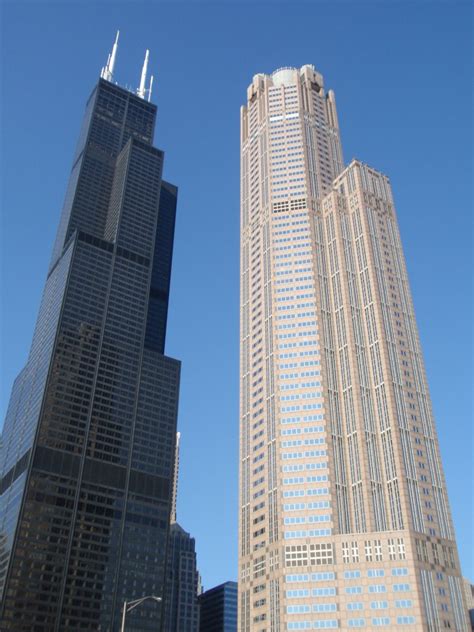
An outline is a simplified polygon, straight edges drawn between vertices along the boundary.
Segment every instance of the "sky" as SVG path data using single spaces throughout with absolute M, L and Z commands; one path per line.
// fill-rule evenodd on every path
M 27 356 L 85 103 L 110 50 L 117 28 L 121 33 L 115 76 L 119 84 L 137 87 L 145 49 L 150 48 L 150 69 L 155 75 L 154 101 L 159 105 L 155 144 L 165 151 L 164 177 L 179 186 L 178 208 L 166 353 L 183 361 L 178 427 L 182 434 L 178 520 L 196 539 L 198 561 L 205 589 L 237 577 L 239 371 L 239 112 L 253 75 L 282 67 L 314 64 L 336 96 L 345 161 L 358 157 L 391 178 L 425 358 L 463 571 L 474 581 L 472 466 L 472 186 L 471 6 L 469 2 L 388 0 L 375 2 L 324 1 L 158 2 L 131 1 L 7 2 L 1 4 L 1 248 L 2 252 L 1 391 L 0 420 L 4 416 L 12 383 Z

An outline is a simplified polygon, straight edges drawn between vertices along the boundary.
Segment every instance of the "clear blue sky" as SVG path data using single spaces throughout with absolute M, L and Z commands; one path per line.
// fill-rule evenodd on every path
M 472 377 L 470 359 L 472 349 L 471 240 L 471 14 L 470 3 L 440 1 L 318 2 L 111 2 L 4 2 L 2 10 L 2 252 L 3 258 L 2 413 L 6 408 L 12 381 L 26 359 L 85 102 L 109 51 L 117 28 L 122 30 L 115 77 L 122 84 L 137 85 L 145 48 L 151 49 L 151 67 L 157 77 L 154 98 L 160 108 L 155 143 L 166 152 L 165 177 L 180 186 L 167 351 L 183 362 L 179 424 L 182 446 L 178 515 L 181 524 L 196 537 L 199 563 L 205 587 L 237 577 L 239 202 L 239 111 L 253 74 L 288 65 L 314 64 L 336 94 L 346 162 L 356 156 L 391 176 L 428 372 L 464 573 L 474 579 L 472 552 Z

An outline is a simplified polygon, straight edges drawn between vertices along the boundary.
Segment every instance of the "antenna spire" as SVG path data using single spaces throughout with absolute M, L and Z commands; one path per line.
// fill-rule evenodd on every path
M 113 46 L 112 51 L 108 57 L 106 66 L 102 69 L 100 77 L 108 81 L 113 81 L 113 75 L 118 47 L 118 43 L 120 31 L 118 29 L 116 36 Z
M 112 79 L 113 77 L 114 69 L 116 58 L 117 51 L 118 47 L 118 41 L 120 32 L 121 31 L 117 30 L 115 41 L 112 50 L 109 63 L 109 71 L 110 73 Z
M 149 51 L 147 48 L 145 55 L 141 76 L 140 83 L 137 93 L 139 97 L 144 98 L 145 98 L 145 94 L 146 90 L 145 87 L 146 83 L 146 79 L 148 64 L 149 55 Z
M 152 101 L 151 100 L 152 90 L 154 77 L 155 76 L 151 75 L 150 80 L 150 82 L 148 90 L 148 102 Z

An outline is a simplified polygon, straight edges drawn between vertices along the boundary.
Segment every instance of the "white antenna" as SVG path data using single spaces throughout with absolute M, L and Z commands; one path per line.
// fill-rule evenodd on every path
M 112 50 L 109 63 L 109 72 L 112 79 L 113 77 L 114 69 L 116 58 L 117 51 L 118 47 L 118 41 L 120 32 L 121 31 L 117 30 L 116 37 Z
M 145 88 L 147 71 L 149 55 L 149 51 L 147 48 L 145 55 L 141 76 L 139 89 L 138 89 L 137 93 L 139 97 L 144 98 L 145 98 Z
M 152 101 L 151 100 L 152 90 L 154 77 L 155 76 L 151 75 L 150 80 L 150 82 L 148 90 L 148 102 Z
M 118 46 L 118 42 L 119 36 L 120 31 L 117 31 L 115 40 L 113 45 L 112 52 L 108 56 L 107 62 L 106 66 L 102 69 L 100 77 L 108 81 L 112 81 Z

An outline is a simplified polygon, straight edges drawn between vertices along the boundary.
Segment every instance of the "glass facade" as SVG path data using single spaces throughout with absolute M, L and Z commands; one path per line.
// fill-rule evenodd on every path
M 200 632 L 237 632 L 237 602 L 238 586 L 236 582 L 230 581 L 208 590 L 201 595 L 199 599 L 200 605 Z
M 29 358 L 14 385 L 2 436 L 0 470 L 0 586 L 3 592 L 2 630 L 119 630 L 123 602 L 149 595 L 162 596 L 172 489 L 180 363 L 164 355 L 169 288 L 177 195 L 176 187 L 162 181 L 163 153 L 152 145 L 157 106 L 101 78 L 88 101 Z M 161 605 L 151 601 L 127 614 L 127 625 L 136 631 L 157 630 L 161 621 Z

